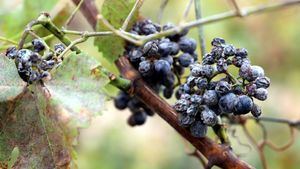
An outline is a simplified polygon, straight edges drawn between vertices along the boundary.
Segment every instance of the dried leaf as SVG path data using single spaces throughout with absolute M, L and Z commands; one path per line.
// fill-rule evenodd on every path
M 63 124 L 58 121 L 57 120 L 60 114 L 52 109 L 49 103 L 48 98 L 43 95 L 43 89 L 39 86 L 33 86 L 33 91 L 27 90 L 22 93 L 16 98 L 13 101 L 9 102 L 0 103 L 0 105 L 3 109 L 0 113 L 0 133 L 1 131 L 0 140 L 0 161 L 5 161 L 9 158 L 14 147 L 18 147 L 20 150 L 20 154 L 18 159 L 14 165 L 15 168 L 66 168 L 69 164 L 71 160 L 71 156 L 70 154 L 74 138 L 69 138 L 64 129 Z

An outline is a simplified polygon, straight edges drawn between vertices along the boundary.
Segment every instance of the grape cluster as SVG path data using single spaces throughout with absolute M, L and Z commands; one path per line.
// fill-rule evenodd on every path
M 162 92 L 164 97 L 168 99 L 171 98 L 174 92 L 176 77 L 180 78 L 180 76 L 184 73 L 184 69 L 188 67 L 197 60 L 197 54 L 195 53 L 196 45 L 196 40 L 186 37 L 188 30 L 183 30 L 180 32 L 163 38 L 150 41 L 142 46 L 136 46 L 132 44 L 128 44 L 126 47 L 125 55 L 131 63 L 139 72 L 147 84 L 157 93 Z M 168 24 L 161 26 L 149 20 L 143 20 L 136 23 L 133 27 L 130 33 L 137 35 L 148 35 L 174 28 L 174 25 Z M 145 113 L 153 115 L 153 112 L 143 104 L 135 97 L 129 97 L 128 107 L 133 113 L 129 120 L 143 117 L 138 112 L 144 111 L 149 113 Z M 127 101 L 123 100 L 124 93 L 121 92 L 115 100 L 116 107 L 120 108 L 116 105 L 122 105 Z M 137 125 L 137 123 L 131 123 L 131 125 Z M 131 105 L 132 101 L 134 106 Z
M 178 98 L 173 108 L 178 112 L 178 121 L 181 126 L 189 128 L 192 135 L 196 137 L 205 137 L 207 130 L 207 126 L 213 126 L 217 124 L 218 120 L 218 116 L 231 114 L 236 115 L 243 115 L 250 112 L 255 117 L 259 117 L 261 114 L 261 108 L 254 102 L 253 98 L 263 101 L 267 99 L 268 93 L 267 89 L 270 84 L 270 79 L 265 76 L 263 68 L 251 64 L 249 59 L 247 50 L 243 48 L 236 48 L 230 44 L 226 44 L 224 39 L 220 38 L 215 38 L 211 43 L 213 47 L 210 53 L 207 53 L 204 57 L 201 63 L 195 63 L 190 66 L 190 74 L 187 78 L 186 83 L 180 86 L 176 94 Z M 231 66 L 236 67 L 239 73 L 236 78 L 231 74 L 228 69 Z
M 55 53 L 49 51 L 45 52 L 45 46 L 43 42 L 39 39 L 36 39 L 32 40 L 32 46 L 33 46 L 32 50 L 30 49 L 19 49 L 19 50 L 15 47 L 11 47 L 6 50 L 6 56 L 11 59 L 14 59 L 17 67 L 18 73 L 22 80 L 29 83 L 29 84 L 47 77 L 50 75 L 48 71 L 52 69 L 57 63 L 58 61 L 54 59 L 54 55 L 59 56 L 65 48 L 63 44 L 57 44 L 54 46 L 55 50 Z

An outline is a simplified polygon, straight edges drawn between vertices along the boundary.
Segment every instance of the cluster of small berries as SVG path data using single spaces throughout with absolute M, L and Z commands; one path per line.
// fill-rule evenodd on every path
M 180 77 L 184 73 L 184 69 L 187 68 L 197 60 L 197 55 L 195 51 L 197 45 L 195 40 L 190 38 L 186 37 L 188 30 L 183 30 L 180 32 L 160 39 L 149 41 L 145 45 L 141 46 L 136 46 L 132 44 L 127 44 L 125 54 L 131 63 L 139 72 L 143 78 L 146 83 L 157 93 L 163 90 L 163 96 L 168 99 L 172 97 L 174 91 L 176 78 L 175 77 Z M 174 28 L 174 25 L 168 24 L 161 26 L 149 20 L 143 20 L 136 23 L 132 28 L 131 33 L 137 35 L 148 35 Z M 133 110 L 128 104 L 128 107 L 133 114 L 129 119 L 135 119 L 135 116 L 141 117 L 138 112 L 142 110 L 146 111 L 151 111 L 135 98 L 132 98 L 133 101 L 128 102 L 138 102 Z M 121 92 L 119 96 L 115 100 L 115 105 L 118 105 L 125 101 L 119 99 L 125 94 Z M 135 111 L 134 109 L 138 109 L 139 111 Z M 153 115 L 153 112 L 149 113 Z
M 11 59 L 14 59 L 15 61 L 18 72 L 23 81 L 27 82 L 30 84 L 36 81 L 40 80 L 49 76 L 49 72 L 48 71 L 52 69 L 57 63 L 58 62 L 54 59 L 54 55 L 58 56 L 60 54 L 65 50 L 65 48 L 63 44 L 58 44 L 54 45 L 55 53 L 48 51 L 49 52 L 44 52 L 46 47 L 45 46 L 43 42 L 39 39 L 33 39 L 32 42 L 33 49 L 32 50 L 28 49 L 19 49 L 19 50 L 15 47 L 11 47 L 6 50 L 6 56 Z
M 184 127 L 189 127 L 191 134 L 196 137 L 205 137 L 207 130 L 207 126 L 213 126 L 217 124 L 218 120 L 218 116 L 231 114 L 236 115 L 243 115 L 251 112 L 254 117 L 259 117 L 261 114 L 261 110 L 259 106 L 253 102 L 253 98 L 263 101 L 267 99 L 268 92 L 267 89 L 270 84 L 270 79 L 264 75 L 264 70 L 259 66 L 252 66 L 248 57 L 248 53 L 246 49 L 242 48 L 236 48 L 232 45 L 226 44 L 224 39 L 219 38 L 215 38 L 211 43 L 213 47 L 210 53 L 206 54 L 203 59 L 202 63 L 195 63 L 190 66 L 190 74 L 187 78 L 186 83 L 180 86 L 176 94 L 178 99 L 173 108 L 178 112 L 178 120 L 180 125 Z M 228 68 L 231 64 L 239 69 L 239 74 L 237 78 L 228 72 Z M 218 80 L 215 80 L 217 75 L 220 75 Z

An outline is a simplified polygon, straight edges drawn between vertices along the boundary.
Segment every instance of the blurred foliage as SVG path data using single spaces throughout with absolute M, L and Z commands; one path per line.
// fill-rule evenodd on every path
M 4 36 L 10 38 L 15 36 L 19 34 L 23 30 L 25 25 L 34 18 L 35 18 L 43 11 L 50 11 L 57 2 L 57 0 L 44 1 L 42 0 L 30 0 L 18 1 L 20 0 L 6 1 L 6 0 L 0 2 L 1 9 L 0 10 L 0 18 L 1 18 L 0 22 L 1 34 L 2 34 L 6 35 Z
M 106 20 L 115 28 L 118 29 L 122 27 L 122 23 L 125 21 L 133 6 L 135 2 L 134 0 L 106 0 L 102 5 L 101 9 L 101 13 Z M 99 50 L 108 61 L 113 62 L 124 53 L 125 40 L 124 39 L 117 36 L 106 36 L 102 37 L 99 37 L 95 38 L 95 46 L 97 46 Z M 109 29 L 108 30 L 104 24 L 100 21 L 97 24 L 97 31 L 108 31 Z M 128 24 L 129 29 L 134 22 L 137 18 L 137 13 L 136 11 Z
M 299 29 L 300 13 L 300 7 L 296 6 L 268 13 L 222 21 L 204 26 L 205 39 L 208 50 L 210 50 L 210 40 L 214 37 L 222 37 L 234 45 L 247 48 L 253 63 L 263 66 L 267 75 L 271 78 L 272 82 L 270 89 L 270 99 L 264 103 L 259 103 L 263 108 L 265 116 L 279 117 L 293 119 L 300 119 L 300 75 L 300 59 L 299 55 L 300 33 Z M 94 119 L 90 128 L 81 131 L 78 150 L 78 168 L 92 169 L 96 168 L 111 169 L 127 168 L 132 169 L 162 168 L 166 169 L 171 168 L 185 168 L 190 169 L 201 168 L 200 163 L 194 158 L 186 156 L 184 142 L 170 127 L 157 116 L 148 120 L 147 124 L 142 127 L 133 129 L 127 126 L 126 122 L 129 112 L 119 112 L 109 103 L 103 116 Z M 13 37 L 19 34 L 29 20 L 36 17 L 42 10 L 50 11 L 57 0 L 23 0 L 14 0 L 8 1 L 0 1 L 0 34 L 6 37 Z M 286 168 L 297 169 L 300 162 L 299 154 L 300 144 L 299 134 L 297 134 L 296 143 L 286 151 L 278 153 L 266 148 L 266 155 L 269 168 L 276 169 Z M 241 155 L 242 159 L 247 161 L 257 168 L 261 168 L 259 158 L 254 148 L 250 150 L 238 142 L 249 143 L 240 127 L 232 126 L 229 131 L 236 130 L 237 139 L 231 136 L 234 151 Z M 164 12 L 162 23 L 172 22 L 178 24 L 188 1 L 180 0 L 170 0 Z M 206 1 L 202 0 L 202 5 L 204 16 L 208 16 L 229 10 L 233 7 L 225 0 L 214 0 Z M 270 140 L 279 145 L 285 144 L 289 137 L 289 131 L 287 127 L 267 123 L 267 127 L 269 134 Z M 156 21 L 161 0 L 146 0 L 141 10 L 142 15 Z M 115 71 L 102 57 L 93 45 L 93 41 L 89 40 L 86 44 L 79 45 L 83 50 L 109 68 Z M 279 0 L 237 0 L 242 7 L 248 7 L 265 3 L 279 2 Z M 90 29 L 82 16 L 78 14 L 70 27 L 77 30 Z M 257 139 L 261 138 L 261 131 L 254 122 L 249 122 L 248 126 L 251 132 Z M 188 35 L 195 38 L 198 37 L 196 29 L 192 29 Z M 189 14 L 189 20 L 194 20 L 194 14 L 193 9 Z M 103 0 L 97 0 L 98 7 L 102 4 Z M 25 8 L 25 4 L 31 6 Z

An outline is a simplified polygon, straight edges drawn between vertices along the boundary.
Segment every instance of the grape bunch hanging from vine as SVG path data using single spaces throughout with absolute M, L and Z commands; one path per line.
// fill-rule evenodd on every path
M 106 79 L 106 83 L 119 89 L 119 94 L 113 97 L 115 107 L 121 110 L 128 108 L 131 114 L 127 121 L 130 126 L 139 126 L 145 124 L 148 117 L 157 114 L 179 133 L 184 139 L 195 147 L 195 152 L 190 154 L 198 158 L 206 169 L 215 166 L 223 168 L 253 168 L 236 156 L 230 142 L 227 126 L 238 124 L 242 126 L 244 132 L 258 152 L 264 169 L 268 167 L 264 153 L 264 147 L 269 147 L 277 151 L 283 151 L 292 145 L 294 141 L 294 129 L 300 127 L 300 121 L 295 121 L 278 118 L 265 117 L 258 101 L 266 101 L 271 80 L 266 76 L 267 72 L 260 66 L 253 64 L 250 56 L 255 54 L 236 44 L 230 44 L 230 40 L 217 37 L 211 40 L 212 51 L 206 53 L 206 47 L 204 38 L 203 25 L 235 17 L 242 18 L 253 14 L 280 9 L 284 7 L 300 4 L 300 0 L 289 0 L 272 4 L 250 8 L 241 8 L 235 0 L 230 1 L 234 10 L 202 18 L 200 0 L 189 0 L 180 23 L 176 25 L 172 23 L 160 24 L 164 9 L 168 5 L 168 0 L 162 0 L 158 15 L 157 24 L 144 16 L 140 16 L 139 11 L 145 0 L 105 0 L 99 13 L 93 0 L 72 0 L 77 6 L 61 29 L 55 22 L 49 13 L 43 12 L 38 17 L 27 24 L 18 42 L 1 36 L 1 40 L 15 45 L 4 46 L 6 50 L 1 57 L 0 69 L 4 72 L 14 71 L 14 80 L 6 79 L 2 73 L 0 86 L 16 85 L 15 79 L 22 79 L 18 83 L 21 87 L 20 91 L 5 90 L 0 98 L 0 131 L 4 133 L 3 138 L 3 144 L 9 145 L 9 151 L 2 155 L 8 160 L 0 163 L 0 168 L 13 166 L 27 168 L 26 160 L 32 160 L 31 156 L 22 152 L 29 149 L 23 144 L 34 145 L 38 143 L 31 140 L 23 143 L 17 138 L 8 134 L 16 128 L 16 123 L 8 123 L 11 119 L 10 114 L 17 114 L 16 119 L 20 116 L 19 112 L 28 109 L 18 107 L 18 103 L 34 100 L 39 111 L 28 110 L 37 114 L 41 120 L 41 126 L 37 126 L 37 130 L 47 133 L 47 144 L 51 150 L 51 168 L 66 168 L 70 167 L 72 157 L 69 149 L 50 148 L 51 142 L 55 140 L 57 145 L 63 145 L 58 140 L 65 140 L 65 131 L 72 131 L 61 122 L 61 112 L 81 113 L 90 111 L 94 113 L 98 108 L 90 107 L 86 97 L 75 96 L 86 92 L 97 93 L 95 84 L 105 83 L 101 79 Z M 289 126 L 291 133 L 291 141 L 280 148 L 269 141 L 264 122 L 281 123 Z M 95 38 L 94 44 L 108 61 L 116 65 L 120 74 L 114 74 L 106 67 L 94 61 L 92 57 L 86 55 L 78 45 L 93 37 Z M 54 98 L 62 99 L 57 86 L 63 86 L 67 90 L 77 90 L 73 97 L 78 97 L 82 107 L 71 107 L 69 102 L 59 105 Z M 80 9 L 89 23 L 95 31 L 79 31 L 67 29 L 69 24 Z M 263 133 L 263 138 L 261 142 L 257 143 L 245 125 L 248 120 L 255 120 L 262 129 Z M 189 37 L 188 33 L 191 28 L 197 28 L 199 35 L 199 45 L 195 39 Z M 187 21 L 187 17 L 194 3 L 196 19 L 192 21 Z M 210 126 L 219 140 L 214 141 L 206 135 Z M 21 154 L 14 161 L 10 152 L 16 150 L 20 148 Z M 75 58 L 76 70 L 65 66 Z M 64 154 L 67 160 L 62 164 L 61 159 L 56 159 L 57 154 Z M 86 81 L 77 82 L 82 78 L 88 79 L 92 82 L 85 86 L 81 85 Z M 42 37 L 38 34 L 42 30 L 47 30 L 48 36 Z M 60 77 L 69 78 L 70 82 L 58 82 Z M 54 45 L 47 41 L 54 38 L 60 41 Z M 64 77 L 63 72 L 71 71 L 71 75 Z M 71 121 L 73 115 L 68 115 L 67 119 Z M 74 86 L 69 86 L 73 81 L 77 81 Z M 56 130 L 46 129 L 49 125 Z M 84 63 L 90 66 L 82 69 Z M 84 62 L 78 58 L 88 58 Z M 68 37 L 80 37 L 74 40 Z M 19 126 L 24 121 L 17 121 Z M 74 146 L 68 142 L 69 148 Z M 43 164 L 41 169 L 48 165 Z M 199 46 L 201 52 L 197 52 Z M 58 136 L 52 133 L 56 131 Z

